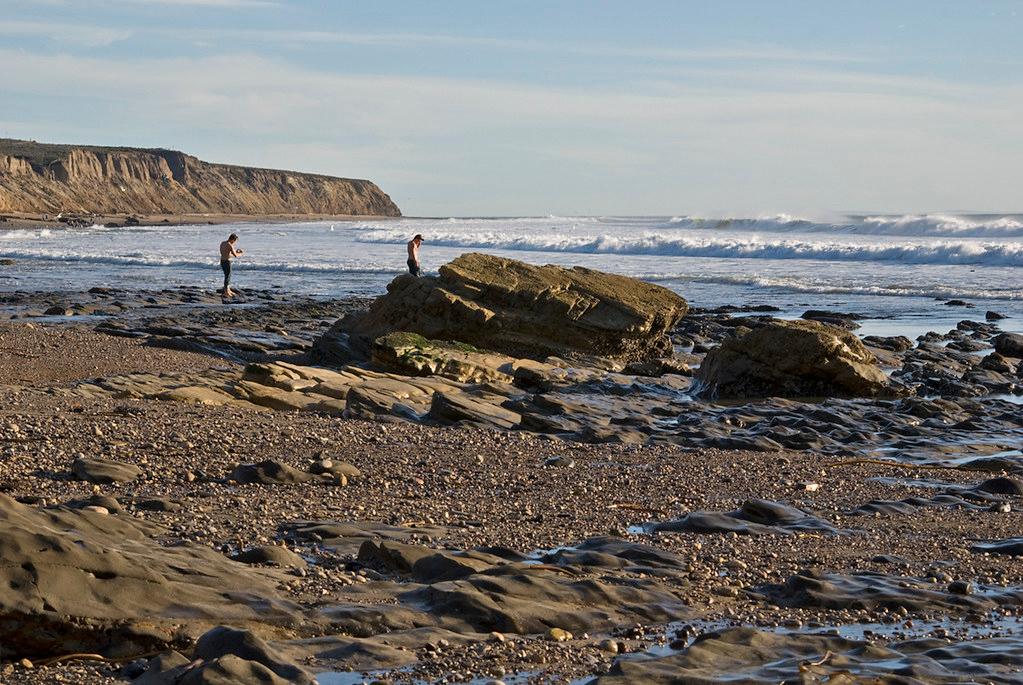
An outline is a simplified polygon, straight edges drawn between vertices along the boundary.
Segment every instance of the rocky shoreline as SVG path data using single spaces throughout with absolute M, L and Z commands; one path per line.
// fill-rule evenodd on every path
M 0 519 L 1 579 L 12 591 L 0 596 L 0 675 L 5 683 L 401 682 L 719 682 L 742 675 L 746 682 L 1018 682 L 1023 669 L 1023 569 L 1018 562 L 1022 423 L 1019 337 L 1003 333 L 996 322 L 965 320 L 952 331 L 910 339 L 855 337 L 853 315 L 809 312 L 825 325 L 782 322 L 763 311 L 704 311 L 683 304 L 656 321 L 630 300 L 625 282 L 603 291 L 597 273 L 532 275 L 485 262 L 457 264 L 435 281 L 423 280 L 391 305 L 360 300 L 297 300 L 272 291 L 248 293 L 231 306 L 202 290 L 6 293 L 0 307 L 12 321 L 0 326 Z M 778 346 L 803 362 L 776 378 Z M 472 281 L 481 272 L 517 275 L 512 286 Z M 606 346 L 629 330 L 635 341 L 616 350 Z M 511 355 L 516 349 L 542 350 L 531 358 Z M 525 310 L 534 324 L 514 329 Z M 554 280 L 531 291 L 531 278 Z

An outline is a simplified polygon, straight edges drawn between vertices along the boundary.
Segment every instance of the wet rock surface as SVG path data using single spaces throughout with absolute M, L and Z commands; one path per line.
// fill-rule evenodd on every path
M 803 571 L 790 577 L 782 584 L 758 587 L 755 591 L 780 606 L 799 607 L 818 607 L 830 609 L 900 610 L 946 614 L 950 612 L 980 612 L 1008 606 L 1017 606 L 1023 603 L 1023 590 L 1003 589 L 980 593 L 965 590 L 970 586 L 964 584 L 938 588 L 928 581 L 879 573 L 839 574 L 823 574 L 810 571 Z
M 656 658 L 618 661 L 609 674 L 590 681 L 595 685 L 623 685 L 627 683 L 662 684 L 684 682 L 704 683 L 723 682 L 775 683 L 797 678 L 802 682 L 869 683 L 893 685 L 911 682 L 938 683 L 961 683 L 966 676 L 970 682 L 1015 683 L 1023 662 L 1023 650 L 1016 640 L 994 639 L 953 644 L 937 639 L 913 640 L 888 644 L 823 635 L 804 635 L 761 631 L 750 628 L 735 628 L 707 634 L 679 654 Z

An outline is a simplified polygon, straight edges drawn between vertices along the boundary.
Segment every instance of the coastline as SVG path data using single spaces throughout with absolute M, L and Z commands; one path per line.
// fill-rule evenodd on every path
M 403 217 L 368 215 L 289 214 L 164 214 L 140 216 L 133 214 L 118 214 L 114 215 L 88 215 L 98 225 L 115 224 L 123 226 L 130 216 L 138 222 L 131 225 L 148 226 L 214 225 L 248 223 L 273 224 L 279 223 L 329 221 L 350 222 L 364 220 L 381 221 L 399 219 Z M 58 229 L 67 227 L 67 223 L 59 222 L 48 215 L 38 214 L 8 213 L 0 216 L 0 230 L 9 230 Z

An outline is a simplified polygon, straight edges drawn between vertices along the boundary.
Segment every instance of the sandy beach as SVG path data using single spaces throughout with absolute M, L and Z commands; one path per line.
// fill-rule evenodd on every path
M 529 382 L 546 386 L 510 403 L 523 423 L 509 431 L 486 397 L 441 376 L 425 379 L 332 366 L 309 359 L 315 344 L 339 317 L 365 309 L 367 299 L 305 300 L 250 290 L 232 305 L 203 290 L 10 294 L 3 305 L 15 318 L 0 327 L 1 477 L 5 518 L 28 530 L 35 512 L 52 512 L 100 546 L 125 525 L 141 537 L 117 553 L 164 570 L 159 583 L 175 587 L 173 555 L 190 552 L 192 569 L 217 584 L 249 583 L 257 597 L 237 599 L 223 619 L 177 620 L 170 640 L 134 626 L 132 638 L 75 637 L 51 623 L 52 644 L 21 634 L 18 658 L 3 667 L 4 683 L 121 683 L 147 670 L 140 683 L 177 663 L 167 650 L 202 650 L 201 634 L 219 622 L 246 628 L 265 643 L 258 661 L 293 674 L 281 682 L 315 677 L 322 685 L 370 682 L 674 682 L 679 673 L 711 679 L 741 669 L 758 683 L 785 673 L 833 673 L 848 667 L 893 684 L 892 663 L 914 664 L 922 682 L 960 682 L 940 675 L 949 660 L 984 673 L 983 682 L 1011 682 L 1023 658 L 1014 636 L 1020 629 L 1023 575 L 1014 554 L 983 551 L 986 542 L 1015 539 L 1023 482 L 1016 479 L 1020 427 L 1008 402 L 942 399 L 692 402 L 667 412 L 663 393 L 692 381 L 683 366 L 652 378 L 580 365 L 574 393 L 533 365 Z M 737 328 L 770 322 L 766 313 L 697 311 L 682 319 L 671 336 L 689 339 L 692 366 Z M 986 347 L 996 327 L 980 323 L 943 334 L 942 346 L 908 350 L 894 338 L 871 342 L 882 364 L 909 372 L 912 354 L 948 354 L 944 364 L 967 362 L 955 348 Z M 159 594 L 139 600 L 96 586 L 117 609 L 97 621 L 107 633 L 127 621 L 137 600 L 157 617 L 169 612 Z M 457 403 L 416 409 L 415 384 L 426 381 Z M 972 441 L 976 460 L 950 458 L 950 447 Z M 261 607 L 247 620 L 226 618 L 246 605 Z M 208 663 L 243 681 L 225 657 Z M 41 311 L 59 301 L 67 310 L 55 319 Z M 679 414 L 674 428 L 647 418 Z M 55 587 L 48 602 L 76 602 Z M 396 393 L 412 409 L 401 409 L 383 393 Z M 755 656 L 766 647 L 772 664 Z

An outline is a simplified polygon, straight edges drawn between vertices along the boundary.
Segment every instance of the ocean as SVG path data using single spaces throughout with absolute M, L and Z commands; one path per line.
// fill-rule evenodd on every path
M 298 223 L 171 226 L 0 231 L 0 257 L 16 261 L 0 270 L 0 291 L 80 290 L 100 286 L 146 289 L 207 283 L 211 289 L 220 286 L 217 245 L 232 230 L 247 253 L 237 265 L 234 279 L 238 288 L 276 288 L 298 294 L 329 297 L 380 294 L 390 279 L 405 269 L 405 242 L 418 232 L 426 237 L 420 256 L 428 274 L 465 251 L 482 251 L 539 264 L 578 265 L 637 277 L 676 290 L 696 306 L 774 305 L 789 317 L 810 309 L 836 309 L 870 316 L 860 333 L 917 335 L 927 330 L 946 330 L 962 318 L 982 319 L 988 309 L 1010 316 L 1002 328 L 1023 331 L 1023 215 L 932 214 L 928 215 L 849 215 L 826 221 L 784 216 L 721 219 L 689 216 L 598 217 L 418 218 L 372 221 L 323 221 Z M 973 310 L 943 305 L 949 299 L 963 299 L 975 305 Z

